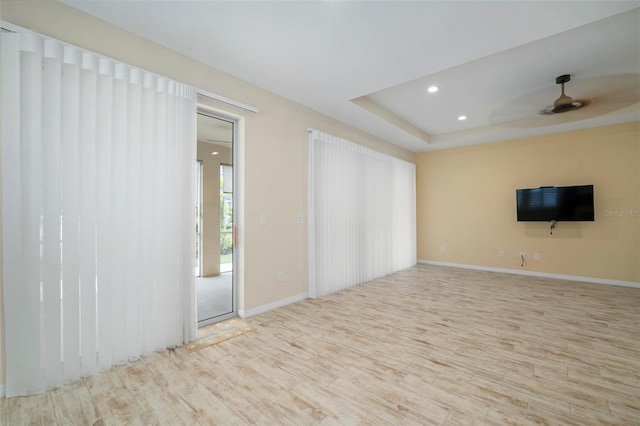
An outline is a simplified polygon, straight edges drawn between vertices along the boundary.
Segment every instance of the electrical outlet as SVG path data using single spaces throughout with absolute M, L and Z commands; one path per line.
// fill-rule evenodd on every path
M 298 214 L 297 217 L 297 223 L 300 224 L 304 224 L 304 214 Z
M 534 256 L 534 260 L 539 261 L 541 257 L 540 254 L 541 253 L 535 253 Z
M 285 280 L 285 272 L 279 272 L 278 277 L 279 282 L 284 282 Z
M 446 251 L 445 250 L 445 245 L 441 245 L 440 250 L 442 252 Z
M 260 217 L 260 225 L 262 226 L 266 226 L 267 224 L 267 215 L 265 214 L 261 214 Z
M 504 250 L 500 250 L 499 252 L 499 256 L 502 257 L 506 256 L 505 255 L 505 254 Z

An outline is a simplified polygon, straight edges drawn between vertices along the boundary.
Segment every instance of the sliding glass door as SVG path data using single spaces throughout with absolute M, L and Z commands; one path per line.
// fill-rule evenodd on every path
M 199 275 L 196 280 L 197 304 L 197 316 L 199 327 L 232 317 L 237 316 L 237 306 L 233 272 L 234 232 L 234 182 L 233 175 L 235 122 L 200 110 L 198 116 L 198 142 L 197 159 L 201 165 L 201 173 L 199 195 L 201 202 L 199 235 Z

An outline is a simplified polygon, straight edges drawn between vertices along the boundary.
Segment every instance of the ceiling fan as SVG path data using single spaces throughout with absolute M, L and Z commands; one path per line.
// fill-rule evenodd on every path
M 571 90 L 579 93 L 585 98 L 579 99 L 573 99 L 565 93 L 564 84 L 571 80 L 571 75 L 562 75 L 556 78 L 557 85 L 562 85 L 561 96 L 550 106 L 541 110 L 541 106 L 547 104 L 549 99 L 557 95 L 557 87 L 550 86 L 515 98 L 495 109 L 490 116 L 490 124 L 514 128 L 531 128 L 561 124 L 603 116 L 627 108 L 629 116 L 640 114 L 640 74 L 629 73 L 608 75 L 575 80 Z M 570 114 L 564 112 L 575 111 Z
M 590 101 L 586 100 L 575 100 L 565 94 L 565 84 L 571 80 L 571 76 L 568 74 L 557 76 L 556 83 L 561 85 L 561 94 L 559 98 L 555 100 L 553 106 L 540 111 L 540 114 L 545 115 L 552 115 L 576 110 L 585 106 L 589 105 Z

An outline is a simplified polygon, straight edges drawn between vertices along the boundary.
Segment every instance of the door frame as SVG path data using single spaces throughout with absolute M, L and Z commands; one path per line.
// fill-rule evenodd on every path
M 233 214 L 234 232 L 232 256 L 232 311 L 226 314 L 217 316 L 202 322 L 197 322 L 197 327 L 200 328 L 215 323 L 240 316 L 239 313 L 243 304 L 239 297 L 242 293 L 241 288 L 243 281 L 241 271 L 243 263 L 243 254 L 239 247 L 238 230 L 241 219 L 242 221 L 241 209 L 244 207 L 240 201 L 243 188 L 239 168 L 236 164 L 240 164 L 241 158 L 240 154 L 242 146 L 241 134 L 240 129 L 243 124 L 243 118 L 226 113 L 209 106 L 198 103 L 197 113 L 215 119 L 225 121 L 232 124 L 233 131 L 232 140 L 233 184 L 232 182 L 233 198 Z M 207 97 L 207 95 L 199 92 L 198 94 Z
M 196 180 L 197 182 L 196 203 L 198 211 L 196 220 L 198 221 L 197 225 L 198 231 L 196 234 L 197 239 L 198 239 L 197 243 L 198 263 L 197 270 L 195 271 L 196 279 L 202 276 L 202 227 L 203 219 L 202 221 L 203 193 L 203 161 L 196 158 L 197 170 L 198 175 Z

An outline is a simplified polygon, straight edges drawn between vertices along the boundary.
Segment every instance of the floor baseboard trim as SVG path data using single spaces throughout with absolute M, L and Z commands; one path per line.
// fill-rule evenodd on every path
M 241 318 L 245 318 L 253 316 L 294 303 L 304 300 L 308 298 L 308 293 L 305 292 L 301 294 L 284 299 L 254 308 L 247 310 L 239 310 L 238 314 Z
M 419 259 L 418 259 L 418 263 L 438 266 L 442 266 L 459 268 L 503 273 L 541 277 L 575 281 L 591 283 L 595 284 L 612 285 L 628 287 L 640 288 L 640 282 L 627 281 L 589 277 L 541 272 L 524 270 L 501 268 L 487 266 L 473 265 L 445 262 Z

